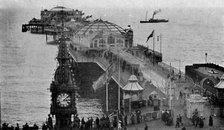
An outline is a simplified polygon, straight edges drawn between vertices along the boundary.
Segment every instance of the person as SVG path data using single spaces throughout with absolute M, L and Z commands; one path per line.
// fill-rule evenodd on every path
M 28 130 L 29 128 L 29 127 L 28 123 L 25 123 L 24 128 L 24 130 Z
M 91 116 L 90 121 L 90 125 L 89 123 L 91 130 L 93 127 L 93 118 Z
M 98 130 L 99 127 L 99 118 L 97 116 L 96 121 L 96 126 Z
M 185 126 L 182 126 L 184 127 L 180 130 L 186 130 Z
M 179 113 L 179 121 L 180 125 L 184 126 L 183 125 L 182 120 L 182 117 Z
M 33 126 L 34 130 L 38 130 L 39 129 L 37 125 L 36 126 L 36 122 Z
M 85 128 L 85 123 L 84 116 L 81 121 L 81 129 Z
M 4 122 L 2 125 L 2 130 L 7 130 L 8 128 L 8 124 Z
M 19 128 L 19 124 L 17 122 L 15 130 L 21 130 Z
M 179 128 L 180 126 L 180 122 L 178 114 L 176 120 L 176 124 L 175 128 Z
M 148 126 L 149 125 L 145 124 L 144 130 L 148 130 Z
M 198 110 L 196 108 L 193 114 L 197 116 L 198 116 Z
M 213 118 L 210 114 L 209 121 L 209 126 L 213 126 Z
M 200 121 L 200 117 L 198 116 L 196 116 L 195 119 L 195 127 L 197 127 L 199 125 Z
M 202 115 L 199 119 L 199 127 L 202 128 L 204 127 L 204 120 L 203 122 L 204 119 Z
M 106 128 L 109 128 L 110 126 L 110 120 L 108 116 L 108 114 L 105 119 L 106 124 Z
M 42 130 L 47 130 L 47 127 L 44 123 L 42 126 Z
M 180 99 L 182 99 L 182 95 L 183 97 L 181 90 L 179 94 Z
M 47 125 L 49 129 L 52 129 L 53 127 L 53 122 L 51 117 L 49 113 L 48 116 L 48 123 L 47 121 L 48 124 Z

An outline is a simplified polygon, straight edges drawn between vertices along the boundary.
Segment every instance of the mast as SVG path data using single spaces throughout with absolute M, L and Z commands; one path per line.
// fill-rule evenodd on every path
M 156 34 L 153 34 L 153 64 L 154 66 L 155 58 L 155 36 L 154 35 Z

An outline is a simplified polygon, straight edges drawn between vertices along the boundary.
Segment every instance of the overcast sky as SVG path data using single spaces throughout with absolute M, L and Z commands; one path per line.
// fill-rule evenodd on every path
M 42 8 L 40 7 L 46 8 L 50 8 L 57 5 L 60 5 L 73 8 L 78 8 L 82 7 L 87 8 L 93 7 L 93 8 L 97 7 L 108 8 L 117 8 L 115 7 L 124 8 L 144 8 L 171 7 L 169 8 L 178 7 L 180 8 L 185 7 L 223 7 L 224 9 L 224 0 L 0 0 L 0 8 L 30 8 L 28 7 L 36 8 Z

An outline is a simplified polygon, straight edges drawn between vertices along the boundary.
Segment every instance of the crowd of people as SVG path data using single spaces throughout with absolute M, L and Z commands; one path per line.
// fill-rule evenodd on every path
M 162 113 L 161 118 L 164 123 L 169 126 L 173 125 L 173 118 L 171 112 L 172 111 L 166 110 L 162 110 Z
M 206 119 L 201 115 L 200 117 L 198 111 L 196 108 L 195 111 L 193 113 L 192 120 L 192 124 L 196 127 L 200 126 L 199 127 L 199 128 L 203 128 L 204 126 L 204 121 L 202 120 Z
M 95 121 L 92 117 L 87 119 L 87 121 L 85 121 L 84 117 L 80 120 L 78 116 L 75 116 L 74 118 L 74 122 L 72 123 L 72 127 L 75 128 L 80 128 L 82 130 L 82 129 L 84 130 L 85 129 L 86 130 L 94 128 L 101 129 L 105 128 L 116 127 L 117 123 L 115 122 L 117 122 L 115 118 L 113 121 L 113 125 L 112 126 L 110 120 L 108 116 L 104 116 L 100 118 L 98 117 L 96 117 Z
M 19 125 L 17 122 L 16 127 L 12 126 L 13 125 L 9 126 L 9 124 L 5 123 L 3 123 L 2 126 L 2 130 L 21 130 Z M 34 126 L 29 126 L 28 123 L 25 123 L 22 128 L 22 130 L 38 130 L 39 128 L 37 124 L 32 125 Z M 47 130 L 47 126 L 46 129 L 43 130 Z

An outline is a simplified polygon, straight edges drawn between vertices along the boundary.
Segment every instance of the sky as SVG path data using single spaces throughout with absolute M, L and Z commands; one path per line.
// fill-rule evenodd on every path
M 159 7 L 164 8 L 168 7 L 169 8 L 173 8 L 194 7 L 220 7 L 224 8 L 224 0 L 0 0 L 0 8 L 50 8 L 57 5 L 60 5 L 72 8 L 78 8 L 82 7 L 87 8 L 151 8 L 155 8 Z

